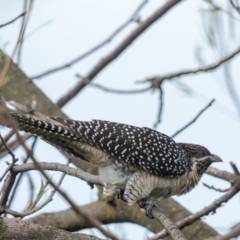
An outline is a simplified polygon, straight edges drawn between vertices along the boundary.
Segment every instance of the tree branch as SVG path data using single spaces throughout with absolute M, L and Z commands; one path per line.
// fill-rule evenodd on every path
M 4 218 L 0 217 L 0 219 L 1 239 L 53 239 L 64 240 L 68 239 L 75 240 L 105 240 L 94 236 L 81 233 L 71 233 L 58 229 L 49 226 L 45 226 L 39 225 L 33 223 L 27 222 L 22 221 L 18 219 L 12 219 Z
M 91 49 L 69 62 L 54 68 L 46 71 L 40 74 L 39 74 L 29 78 L 34 79 L 38 79 L 43 77 L 49 74 L 62 70 L 71 66 L 88 56 L 90 55 L 108 43 L 109 43 L 125 28 L 132 22 L 137 20 L 136 19 L 138 14 L 144 6 L 148 1 L 149 0 L 144 0 L 137 8 L 129 19 L 112 33 L 108 38 Z
M 223 203 L 228 201 L 230 199 L 240 191 L 240 177 L 238 177 L 234 184 L 226 194 L 216 200 L 208 206 L 204 208 L 200 211 L 185 218 L 181 220 L 176 222 L 175 225 L 180 229 L 182 229 L 187 226 L 200 219 L 201 219 L 201 217 L 205 216 L 212 212 L 215 212 L 217 208 L 221 207 Z M 159 238 L 163 238 L 168 235 L 166 230 L 162 230 L 162 231 L 155 235 L 153 239 L 152 237 L 151 240 L 154 240 Z
M 58 163 L 51 163 L 39 162 L 39 167 L 43 170 L 49 170 L 58 171 L 62 172 L 71 176 L 73 176 L 90 183 L 99 185 L 103 185 L 103 181 L 101 180 L 99 176 L 93 175 L 86 172 L 79 168 L 76 168 L 70 167 L 66 165 Z M 17 165 L 13 167 L 13 172 L 17 173 L 34 170 L 39 170 L 34 163 L 25 163 L 27 164 Z
M 22 13 L 13 19 L 3 24 L 0 24 L 0 28 L 4 27 L 12 23 L 21 17 L 23 17 L 27 12 L 26 11 Z
M 178 77 L 186 75 L 194 74 L 202 72 L 206 72 L 211 71 L 216 69 L 224 63 L 230 60 L 240 53 L 240 47 L 233 52 L 224 58 L 215 63 L 211 64 L 207 66 L 195 69 L 189 70 L 179 71 L 179 72 L 168 74 L 170 75 L 159 76 L 145 80 L 138 81 L 139 83 L 150 82 L 152 83 L 152 88 L 158 88 L 164 80 L 169 80 Z
M 173 138 L 187 128 L 197 120 L 203 112 L 207 110 L 212 104 L 215 100 L 216 99 L 212 99 L 207 105 L 207 106 L 204 107 L 196 116 L 196 117 L 184 126 L 172 135 L 171 138 Z
M 231 228 L 231 229 L 227 234 L 221 235 L 217 235 L 217 236 L 206 239 L 207 240 L 227 240 L 231 239 L 236 238 L 240 235 L 240 223 L 237 224 Z
M 76 84 L 76 86 L 71 89 L 67 94 L 62 97 L 57 101 L 57 105 L 61 107 L 63 106 L 79 93 L 94 77 L 110 63 L 115 59 L 135 40 L 151 25 L 160 18 L 179 2 L 182 0 L 169 0 L 161 7 L 147 19 L 144 21 L 131 33 L 111 52 L 106 56 L 100 60 L 97 64 L 81 81 Z
M 91 83 L 90 81 L 89 86 L 90 86 L 100 89 L 106 92 L 121 94 L 129 94 L 142 93 L 147 91 L 152 88 L 150 87 L 149 87 L 141 89 L 125 90 L 115 89 L 111 89 L 106 87 L 99 84 Z

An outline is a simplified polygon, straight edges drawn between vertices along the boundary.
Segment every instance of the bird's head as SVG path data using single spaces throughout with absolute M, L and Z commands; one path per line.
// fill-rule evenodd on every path
M 184 149 L 186 153 L 188 158 L 191 160 L 192 166 L 197 172 L 198 175 L 202 175 L 212 163 L 217 162 L 222 162 L 222 159 L 218 156 L 214 154 L 211 154 L 209 150 L 206 148 L 200 145 L 193 144 L 189 144 L 181 143 L 181 145 Z

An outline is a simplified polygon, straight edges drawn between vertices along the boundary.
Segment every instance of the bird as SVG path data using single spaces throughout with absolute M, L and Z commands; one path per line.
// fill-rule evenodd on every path
M 137 203 L 146 210 L 146 214 L 149 218 L 153 218 L 152 213 L 153 206 L 158 206 L 155 201 L 167 198 L 175 195 L 179 196 L 187 193 L 193 189 L 199 182 L 203 174 L 212 163 L 223 161 L 220 157 L 212 153 L 205 147 L 197 144 L 183 143 L 177 143 L 169 136 L 147 127 L 138 127 L 126 124 L 100 120 L 84 121 L 79 121 L 61 118 L 62 117 L 52 117 L 42 120 L 31 115 L 14 112 L 10 112 L 11 117 L 17 123 L 18 129 L 38 136 L 55 147 L 75 158 L 86 161 L 98 167 L 98 173 L 104 184 L 103 193 L 108 196 L 117 196 L 130 205 Z

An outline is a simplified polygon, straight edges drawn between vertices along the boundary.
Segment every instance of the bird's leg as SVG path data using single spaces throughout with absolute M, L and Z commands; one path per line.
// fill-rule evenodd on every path
M 138 201 L 138 204 L 140 208 L 144 208 L 146 212 L 146 216 L 151 219 L 155 219 L 154 218 L 152 215 L 152 211 L 153 207 L 157 207 L 159 210 L 160 208 L 157 203 L 155 199 L 156 198 L 150 197 L 146 198 L 145 198 Z
M 125 202 L 127 201 L 124 199 L 124 190 L 123 189 L 119 189 L 117 192 L 117 199 L 120 199 Z

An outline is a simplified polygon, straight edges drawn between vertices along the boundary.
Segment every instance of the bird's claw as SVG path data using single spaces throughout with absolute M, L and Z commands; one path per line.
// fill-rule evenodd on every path
M 154 207 L 160 208 L 159 207 L 154 198 L 149 197 L 149 198 L 139 200 L 138 203 L 138 204 L 140 208 L 144 208 L 146 212 L 146 216 L 151 219 L 155 219 L 154 218 L 152 214 L 152 211 Z

